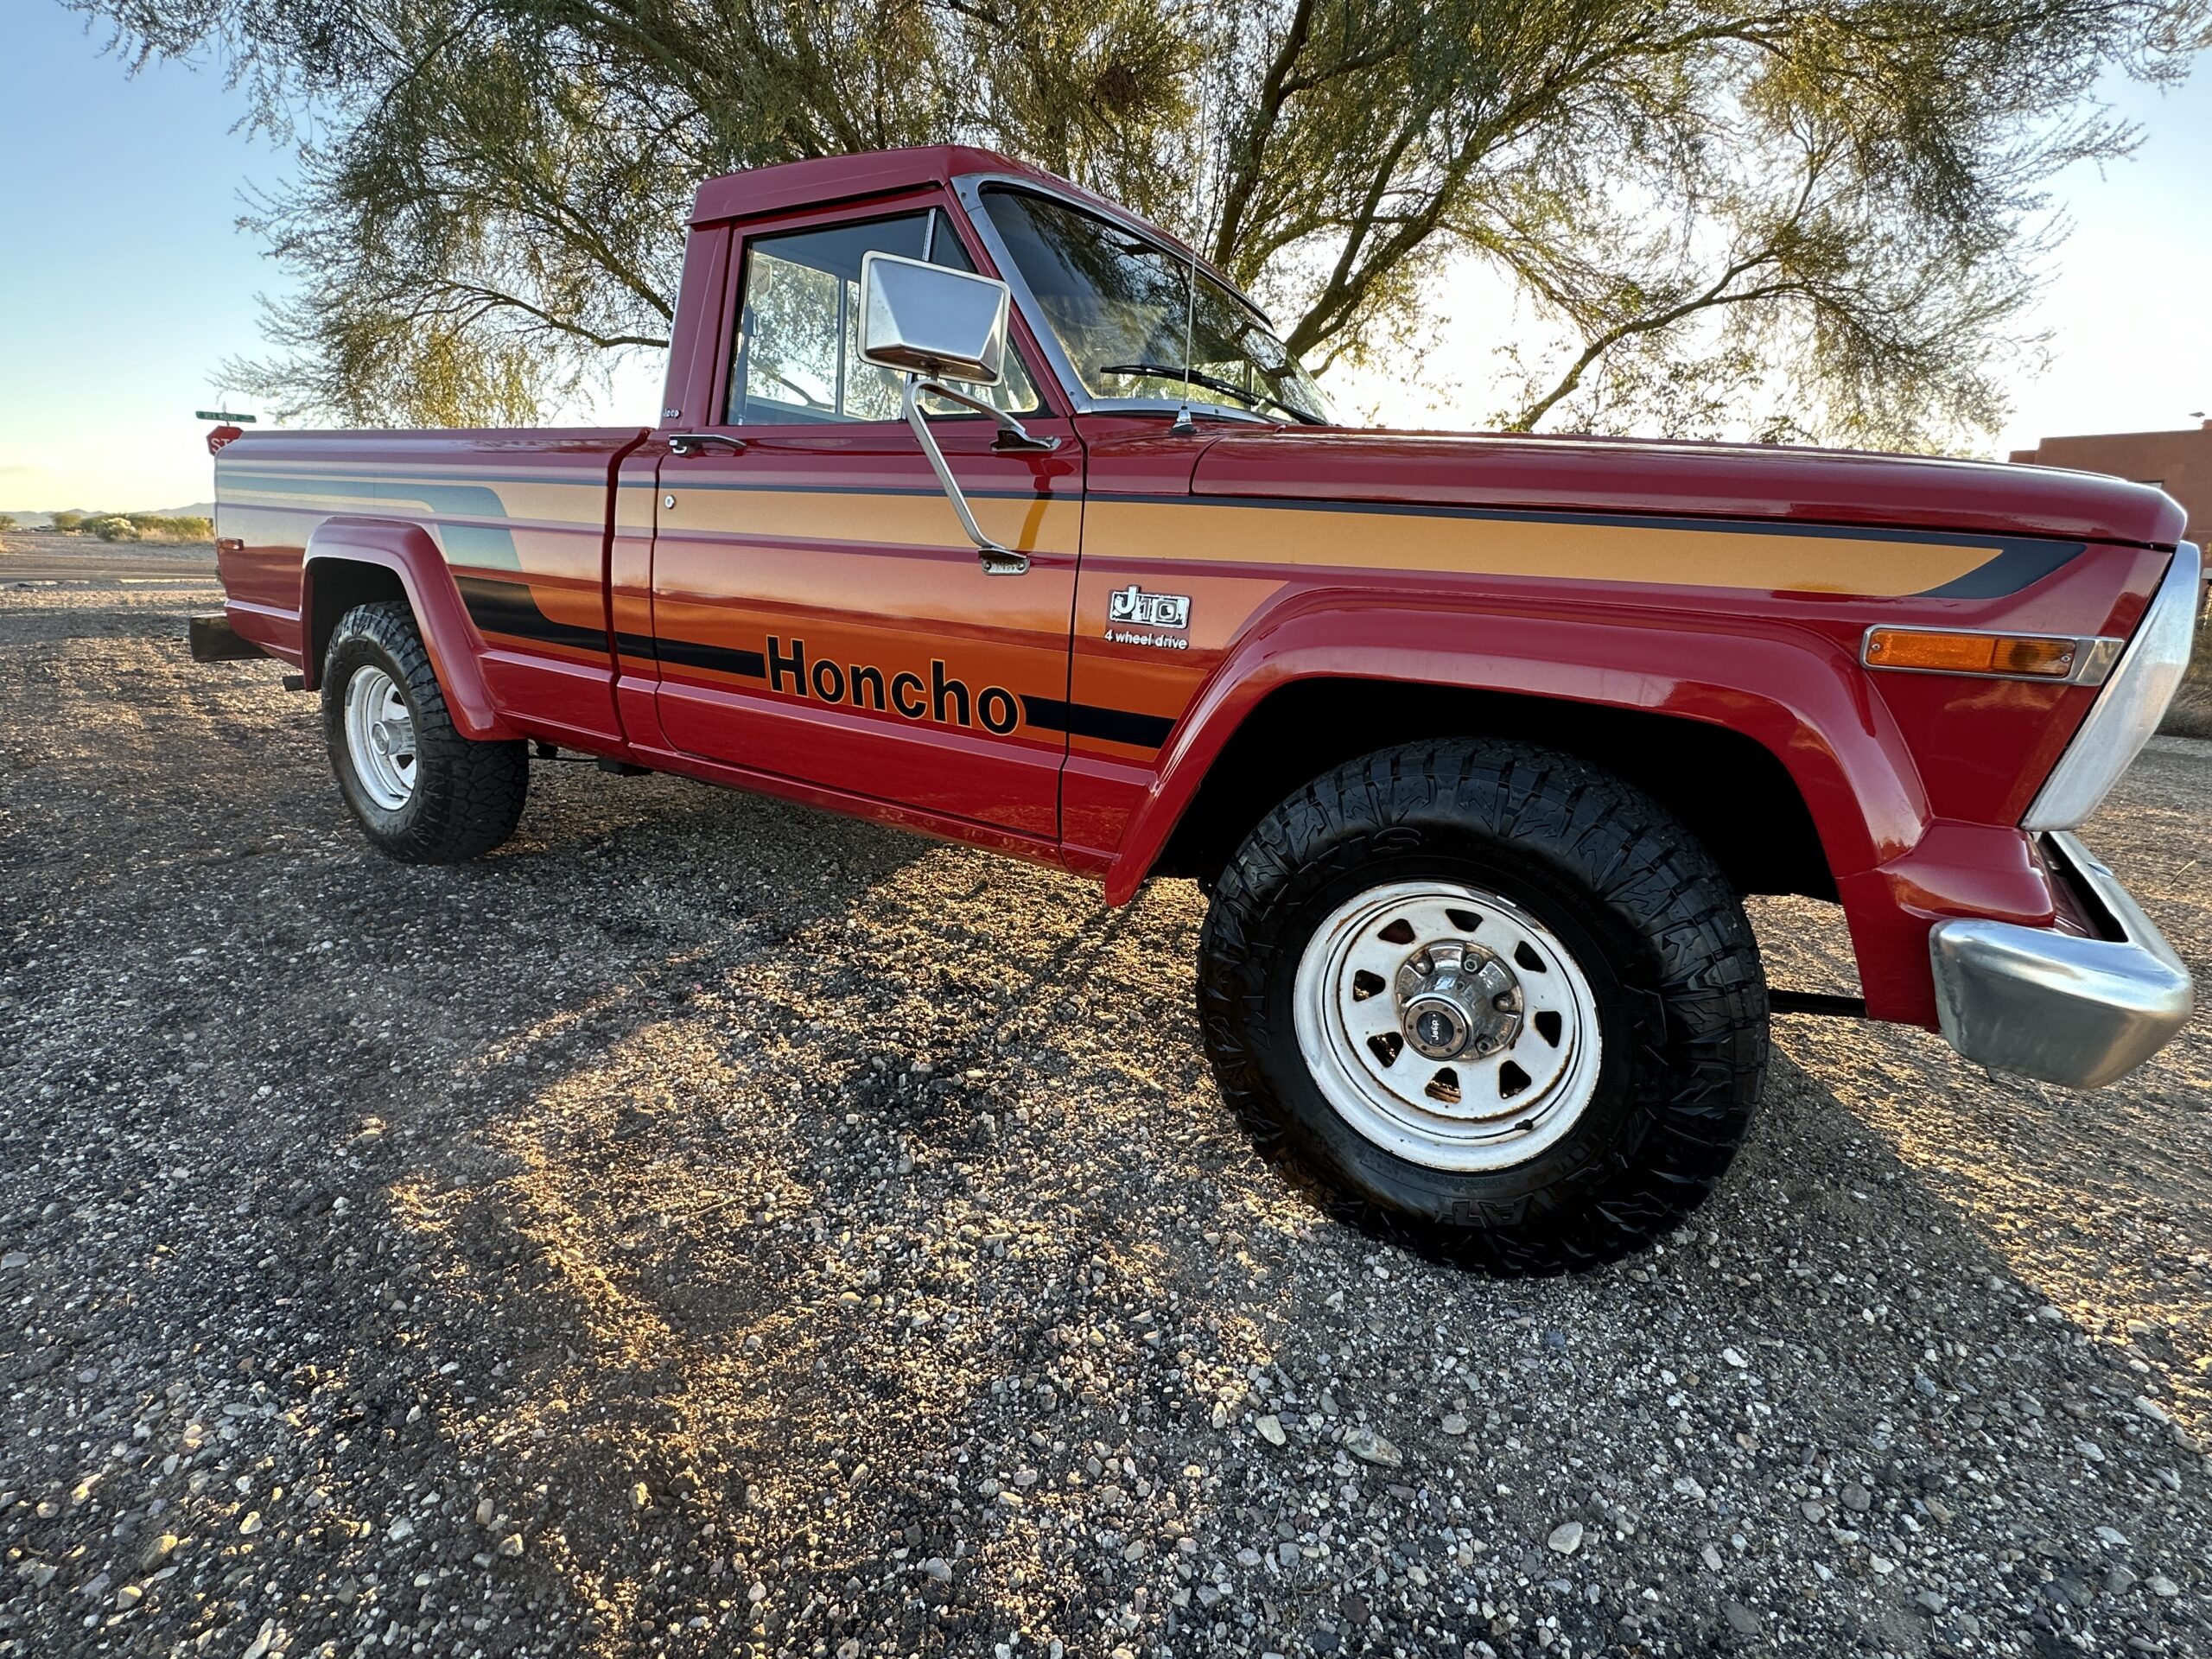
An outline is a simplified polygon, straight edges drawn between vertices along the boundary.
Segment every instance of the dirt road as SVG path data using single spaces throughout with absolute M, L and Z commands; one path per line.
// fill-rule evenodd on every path
M 215 579 L 215 556 L 212 543 L 103 543 L 85 537 L 53 533 L 18 531 L 0 536 L 0 593 L 20 588 L 64 586 L 74 588 L 108 588 L 149 586 L 181 590 L 206 585 Z
M 473 868 L 407 869 L 372 855 L 339 805 L 309 699 L 281 691 L 277 665 L 189 664 L 178 594 L 0 588 L 0 1655 L 812 1655 L 2201 1653 L 2212 1649 L 2212 1472 L 2192 1436 L 2212 1425 L 2212 1043 L 2202 1021 L 2136 1079 L 2090 1096 L 1983 1077 L 1923 1033 L 1789 1017 L 1758 1128 L 1717 1201 L 1664 1251 L 1585 1279 L 1513 1285 L 1442 1271 L 1322 1222 L 1249 1154 L 1207 1082 L 1186 988 L 1202 899 L 1169 882 L 1116 913 L 1070 879 L 677 780 L 541 764 L 517 841 Z M 2204 976 L 2212 961 L 2212 745 L 2161 739 L 2089 835 Z M 1847 989 L 1840 925 L 1822 906 L 1772 903 L 1757 916 L 1775 983 Z

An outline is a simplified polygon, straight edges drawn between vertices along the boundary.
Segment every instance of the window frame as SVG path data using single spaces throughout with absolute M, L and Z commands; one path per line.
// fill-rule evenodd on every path
M 936 185 L 922 189 L 779 213 L 772 218 L 734 223 L 717 331 L 721 340 L 711 393 L 715 429 L 734 432 L 797 431 L 844 432 L 906 424 L 897 415 L 884 419 L 743 423 L 731 419 L 740 368 L 749 345 L 743 330 L 743 307 L 752 244 L 784 236 L 896 219 L 936 209 L 979 274 L 1006 280 L 989 248 L 981 241 L 963 206 Z M 1013 309 L 1010 346 L 1037 395 L 1038 408 L 1018 416 L 1027 423 L 1067 417 L 1071 406 L 1070 394 L 1021 310 L 1019 297 Z M 930 414 L 931 422 L 988 422 L 991 416 L 964 410 Z
M 1031 194 L 1115 226 L 1150 244 L 1176 262 L 1192 262 L 1281 338 L 1281 333 L 1266 310 L 1211 264 L 1144 220 L 1103 200 L 1053 189 L 1031 176 L 989 173 L 962 175 L 951 181 L 975 234 L 988 249 L 995 272 L 1010 286 L 1017 315 L 1026 312 L 1039 320 L 1033 336 L 1068 402 L 1077 413 L 1174 414 L 1183 400 L 1098 397 L 1091 394 L 1064 351 L 989 214 L 984 193 L 996 189 Z M 1272 429 L 1288 423 L 1245 405 L 1207 401 L 1203 387 L 1194 387 L 1188 405 L 1193 414 Z

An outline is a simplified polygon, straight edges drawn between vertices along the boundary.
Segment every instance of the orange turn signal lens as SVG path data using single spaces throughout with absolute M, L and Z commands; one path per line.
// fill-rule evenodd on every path
M 2013 676 L 2064 680 L 2075 674 L 2081 641 L 2069 638 L 2014 636 L 1945 630 L 1922 630 L 1878 626 L 1868 631 L 1862 655 L 1868 666 L 1972 675 Z

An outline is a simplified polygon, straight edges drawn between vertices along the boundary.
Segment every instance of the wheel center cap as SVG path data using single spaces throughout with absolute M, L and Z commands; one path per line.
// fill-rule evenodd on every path
M 1395 988 L 1403 1032 L 1408 1044 L 1426 1058 L 1445 1061 L 1469 1052 L 1485 1058 L 1510 1045 L 1520 1033 L 1523 1003 L 1517 979 L 1502 959 L 1478 945 L 1454 942 L 1427 946 L 1400 968 Z

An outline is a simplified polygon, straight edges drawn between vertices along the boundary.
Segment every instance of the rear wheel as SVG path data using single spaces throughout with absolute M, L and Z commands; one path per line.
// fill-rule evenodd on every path
M 457 732 L 411 613 L 404 602 L 386 601 L 356 607 L 338 621 L 326 653 L 321 687 L 325 732 L 341 795 L 374 846 L 390 856 L 409 862 L 453 862 L 476 857 L 506 841 L 519 819 L 528 790 L 527 748 L 523 741 L 473 741 Z
M 1643 1247 L 1689 1214 L 1724 1171 L 1745 1134 L 1763 1081 L 1766 1047 L 1765 987 L 1748 924 L 1724 878 L 1697 842 L 1650 798 L 1574 758 L 1515 743 L 1450 740 L 1370 754 L 1314 782 L 1257 825 L 1221 879 L 1202 938 L 1199 993 L 1205 1036 L 1224 1090 L 1267 1154 L 1318 1179 L 1339 1216 L 1432 1254 L 1506 1273 L 1541 1274 L 1595 1264 Z

